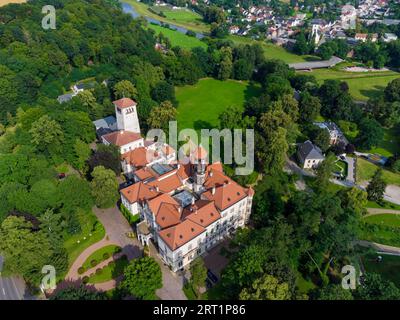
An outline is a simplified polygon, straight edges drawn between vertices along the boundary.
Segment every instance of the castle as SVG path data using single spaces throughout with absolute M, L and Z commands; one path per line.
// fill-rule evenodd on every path
M 107 133 L 101 136 L 102 142 L 106 144 L 115 144 L 120 148 L 123 171 L 126 176 L 133 181 L 132 185 L 120 190 L 122 204 L 131 214 L 140 216 L 140 221 L 137 225 L 137 236 L 142 245 L 149 244 L 151 240 L 157 248 L 161 259 L 175 272 L 184 268 L 196 257 L 205 253 L 248 222 L 251 211 L 254 192 L 252 188 L 244 188 L 224 174 L 222 163 L 208 163 L 208 153 L 202 146 L 193 146 L 189 148 L 185 161 L 176 161 L 176 151 L 167 144 L 146 140 L 141 136 L 136 103 L 127 97 L 114 102 L 118 130 Z

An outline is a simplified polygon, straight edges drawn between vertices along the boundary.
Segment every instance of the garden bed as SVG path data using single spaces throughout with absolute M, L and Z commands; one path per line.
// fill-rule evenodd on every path
M 113 245 L 109 245 L 99 249 L 90 255 L 82 265 L 80 269 L 84 271 L 82 273 L 92 268 L 111 257 L 115 254 L 121 252 L 121 248 L 119 246 Z
M 92 284 L 106 282 L 117 278 L 122 275 L 126 266 L 128 266 L 129 262 L 126 256 L 125 255 L 120 258 L 114 261 L 112 261 L 106 266 L 101 269 L 97 269 L 95 273 L 90 276 L 87 281 L 87 282 Z

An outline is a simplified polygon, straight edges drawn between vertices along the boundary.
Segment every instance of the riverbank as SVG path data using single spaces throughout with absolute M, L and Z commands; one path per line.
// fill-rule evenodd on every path
M 182 33 L 186 34 L 188 30 L 190 30 L 196 33 L 196 37 L 200 38 L 204 37 L 204 34 L 209 32 L 209 26 L 204 23 L 197 22 L 185 22 L 173 20 L 163 17 L 152 12 L 147 9 L 150 7 L 145 4 L 138 2 L 135 0 L 124 0 L 121 1 L 123 12 L 131 14 L 135 18 L 142 16 L 149 22 L 160 25 L 164 24 L 168 24 L 172 30 L 176 30 Z

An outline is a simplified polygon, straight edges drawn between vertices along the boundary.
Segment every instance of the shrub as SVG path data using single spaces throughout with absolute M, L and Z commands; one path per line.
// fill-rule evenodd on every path
M 114 267 L 116 263 L 114 262 L 116 261 L 110 261 L 108 264 L 109 267 Z
M 90 277 L 87 276 L 83 277 L 82 282 L 85 284 L 87 284 L 89 280 L 89 278 Z
M 98 275 L 102 274 L 103 270 L 101 268 L 97 268 L 99 269 L 96 269 L 96 274 Z
M 122 248 L 120 247 L 118 247 L 115 249 L 115 253 L 120 253 L 122 250 Z
M 82 266 L 78 268 L 78 274 L 82 274 L 86 271 L 84 267 Z
M 103 259 L 106 260 L 110 258 L 110 254 L 107 252 L 106 251 L 103 255 Z
M 92 259 L 90 263 L 92 267 L 95 267 L 98 263 L 96 259 L 93 259 L 93 261 Z

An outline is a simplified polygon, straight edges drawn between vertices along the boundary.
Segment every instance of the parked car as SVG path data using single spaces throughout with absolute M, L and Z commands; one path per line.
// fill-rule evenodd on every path
M 219 279 L 218 278 L 210 269 L 208 269 L 207 274 L 208 277 L 212 282 L 217 283 Z
M 66 176 L 66 174 L 64 173 L 59 173 L 58 176 L 59 179 L 64 179 Z
M 207 278 L 205 284 L 206 284 L 206 288 L 209 289 L 211 289 L 213 287 L 213 283 Z

